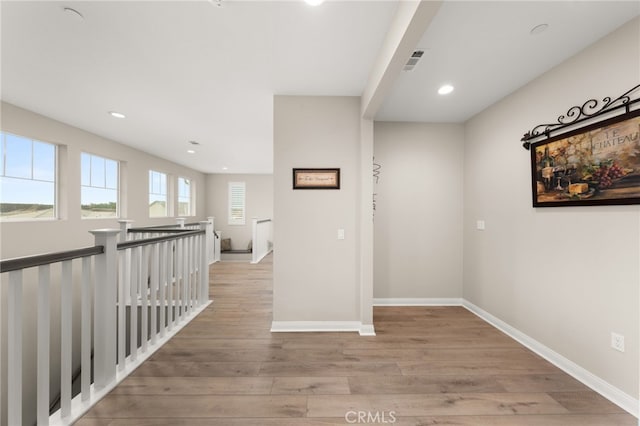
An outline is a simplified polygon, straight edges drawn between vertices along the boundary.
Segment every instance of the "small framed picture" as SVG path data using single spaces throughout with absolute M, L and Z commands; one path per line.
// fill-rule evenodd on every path
M 340 168 L 293 168 L 293 189 L 340 189 Z

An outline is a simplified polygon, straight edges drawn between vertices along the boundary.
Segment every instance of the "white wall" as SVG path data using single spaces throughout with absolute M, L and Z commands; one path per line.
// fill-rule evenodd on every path
M 94 239 L 88 230 L 104 228 L 118 228 L 117 219 L 80 219 L 80 153 L 86 152 L 122 161 L 122 175 L 121 202 L 126 211 L 122 218 L 135 220 L 133 226 L 145 226 L 175 223 L 175 217 L 149 219 L 148 214 L 148 170 L 152 169 L 167 173 L 175 180 L 179 176 L 188 178 L 195 182 L 197 216 L 187 218 L 187 223 L 204 219 L 206 184 L 204 174 L 156 157 L 65 124 L 6 103 L 2 103 L 1 122 L 3 131 L 64 146 L 59 152 L 60 170 L 60 208 L 62 215 L 61 220 L 0 222 L 0 246 L 2 259 L 27 255 L 78 248 L 93 245 Z M 24 293 L 23 325 L 24 329 L 23 364 L 24 395 L 35 395 L 36 347 L 35 343 L 36 281 L 28 279 L 35 274 L 26 273 L 23 289 Z M 52 309 L 51 323 L 52 365 L 59 365 L 59 290 L 55 279 L 60 267 L 52 267 L 52 274 L 54 278 L 51 291 Z M 25 404 L 23 408 L 23 421 L 27 424 L 35 424 L 35 397 L 25 399 L 34 405 Z M 74 321 L 74 350 L 79 351 L 79 321 Z M 2 373 L 2 400 L 6 402 L 6 368 Z M 58 391 L 54 389 L 57 385 L 56 370 L 52 368 L 52 398 Z M 6 288 L 2 285 L 2 314 L 6 316 Z M 2 321 L 1 333 L 6 342 L 6 321 Z M 74 302 L 74 315 L 78 314 L 78 298 Z M 6 358 L 6 344 L 2 354 L 3 363 Z M 173 209 L 177 212 L 177 200 Z M 2 413 L 6 420 L 6 410 Z
M 357 220 L 359 196 L 360 164 L 359 150 L 360 138 L 360 99 L 356 97 L 310 97 L 276 96 L 274 100 L 274 308 L 273 321 L 358 321 L 360 317 L 359 305 L 360 291 L 358 269 L 358 229 Z M 292 168 L 336 167 L 341 169 L 341 190 L 292 190 Z M 337 240 L 338 228 L 345 229 L 345 240 Z
M 269 174 L 210 174 L 206 176 L 207 195 L 206 208 L 207 216 L 214 216 L 216 231 L 222 231 L 222 238 L 232 238 L 232 249 L 246 249 L 252 238 L 252 218 L 264 219 L 273 217 L 273 175 Z M 228 182 L 245 182 L 246 199 L 246 225 L 228 225 Z
M 639 278 L 640 207 L 634 206 L 532 208 L 529 153 L 522 148 L 519 138 L 537 124 L 551 122 L 574 105 L 581 105 L 590 98 L 616 97 L 637 84 L 640 73 L 640 19 L 636 19 L 478 115 L 466 123 L 464 202 L 464 297 L 473 303 L 637 399 L 638 395 Z M 623 354 L 610 348 L 610 334 L 613 330 L 626 337 L 626 349 Z M 486 220 L 486 231 L 475 230 L 477 219 Z
M 462 237 L 463 151 L 464 131 L 462 125 L 440 124 L 375 122 L 374 130 L 374 152 L 376 163 L 381 165 L 378 183 L 373 185 L 376 196 L 376 208 L 374 222 L 374 299 L 402 298 L 462 298 Z

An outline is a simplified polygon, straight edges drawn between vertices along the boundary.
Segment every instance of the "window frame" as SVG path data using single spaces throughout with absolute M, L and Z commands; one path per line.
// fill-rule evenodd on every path
M 194 179 L 189 178 L 182 176 L 178 176 L 177 181 L 177 190 L 178 216 L 187 216 L 188 217 L 195 216 L 195 193 L 194 189 L 195 187 L 195 183 Z M 186 198 L 181 195 L 180 188 L 181 190 L 181 180 L 189 182 L 187 183 L 189 191 L 188 198 L 188 214 L 182 215 L 180 209 L 180 202 Z
M 53 212 L 51 217 L 24 217 L 26 216 L 10 217 L 4 216 L 0 213 L 0 222 L 43 221 L 54 221 L 60 219 L 59 193 L 60 175 L 60 162 L 59 158 L 60 152 L 60 145 L 55 143 L 46 141 L 28 136 L 21 135 L 16 133 L 0 130 L 0 178 L 20 180 L 24 181 L 39 182 L 53 184 L 53 203 L 52 208 Z M 6 170 L 7 153 L 6 138 L 9 135 L 21 139 L 30 141 L 30 178 L 7 175 Z M 53 181 L 34 178 L 35 175 L 34 170 L 34 143 L 44 144 L 53 147 Z M 4 203 L 0 198 L 0 205 Z
M 81 219 L 119 219 L 121 211 L 121 191 L 120 193 L 121 185 L 121 161 L 84 151 L 81 151 L 80 162 L 80 171 L 81 175 L 80 184 L 81 193 L 80 195 Z M 110 190 L 114 189 L 107 187 L 107 180 L 106 176 L 107 172 L 107 160 L 110 161 L 115 162 L 117 175 L 116 178 L 116 211 L 114 216 L 86 217 L 82 217 L 82 187 Z M 105 181 L 105 185 L 104 187 L 89 185 L 83 185 L 83 168 L 82 157 L 84 154 L 89 156 L 89 163 L 90 167 L 89 176 L 90 182 L 92 179 L 92 165 L 91 158 L 94 157 L 105 160 L 104 167 Z
M 148 210 L 149 218 L 158 218 L 169 217 L 169 174 L 167 173 L 152 169 L 149 169 L 148 178 Z M 161 196 L 164 195 L 165 207 L 163 215 L 151 215 L 151 207 L 152 203 L 151 198 L 152 195 L 157 195 Z M 164 194 L 152 192 L 153 185 L 152 180 L 152 174 L 154 173 L 164 177 L 165 184 L 164 187 Z
M 228 225 L 237 225 L 239 226 L 246 225 L 246 182 L 228 182 Z M 242 188 L 242 218 L 235 218 L 233 212 L 235 206 L 234 203 L 234 188 L 239 188 Z

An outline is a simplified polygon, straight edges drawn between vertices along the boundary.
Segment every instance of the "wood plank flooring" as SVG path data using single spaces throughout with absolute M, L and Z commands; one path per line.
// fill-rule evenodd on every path
M 638 425 L 636 419 L 464 309 L 456 307 L 393 307 L 375 308 L 374 319 L 377 337 L 361 337 L 354 333 L 270 333 L 272 297 L 272 261 L 269 257 L 256 266 L 246 263 L 219 263 L 212 266 L 211 291 L 214 303 L 77 422 L 80 426 L 172 425 L 279 426 L 355 424 L 359 411 L 371 414 L 360 419 L 369 422 L 401 425 L 528 426 L 577 426 Z

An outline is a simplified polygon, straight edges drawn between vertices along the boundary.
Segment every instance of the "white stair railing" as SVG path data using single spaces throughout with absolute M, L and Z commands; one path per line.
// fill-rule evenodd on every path
M 50 309 L 50 290 L 53 273 L 60 287 L 60 337 L 59 346 L 61 364 L 55 374 L 60 376 L 60 410 L 67 415 L 71 412 L 72 352 L 72 337 L 73 263 L 74 259 L 82 259 L 81 300 L 90 302 L 91 288 L 89 278 L 91 274 L 91 258 L 105 257 L 105 246 L 97 245 L 92 247 L 56 253 L 5 260 L 1 262 L 2 283 L 6 282 L 8 275 L 7 350 L 7 401 L 6 408 L 8 425 L 19 425 L 26 423 L 49 424 L 51 356 L 50 331 L 51 314 Z M 24 272 L 30 269 L 36 270 L 38 285 L 36 339 L 37 350 L 36 393 L 30 400 L 35 399 L 34 419 L 22 419 L 23 406 L 28 396 L 23 396 L 23 336 L 25 331 L 22 325 Z M 91 320 L 83 321 L 81 349 L 82 353 L 89 351 L 91 339 L 85 339 L 87 324 L 91 324 Z M 90 364 L 86 364 L 83 356 L 81 362 L 86 371 L 91 371 Z M 85 320 L 87 303 L 83 303 L 81 315 Z M 49 265 L 60 264 L 60 268 L 53 271 Z M 0 341 L 0 348 L 6 343 Z M 27 275 L 32 276 L 32 271 Z M 86 390 L 83 386 L 82 393 Z
M 266 255 L 272 251 L 272 223 L 271 219 L 255 219 L 254 217 L 252 225 L 252 258 L 251 263 L 259 263 Z
M 200 222 L 196 230 L 186 229 L 144 239 L 124 240 L 123 236 L 131 224 L 127 220 L 120 228 L 93 231 L 96 246 L 65 252 L 0 261 L 3 285 L 7 282 L 7 342 L 0 341 L 0 351 L 7 344 L 7 403 L 0 405 L 7 414 L 7 424 L 12 426 L 35 422 L 40 425 L 55 424 L 71 424 L 107 393 L 209 304 L 209 275 L 208 270 L 211 239 L 206 236 L 207 227 L 212 227 L 210 221 Z M 23 302 L 23 270 L 37 268 L 38 295 L 37 300 L 37 395 L 23 395 L 22 337 L 25 332 L 22 322 Z M 60 286 L 60 341 L 51 346 L 49 331 L 51 316 L 49 307 L 52 281 Z M 50 377 L 60 375 L 60 409 L 50 416 Z M 73 366 L 73 324 L 80 320 L 80 366 Z M 35 419 L 22 419 L 23 404 L 30 404 L 36 397 Z M 50 347 L 60 346 L 60 366 L 49 365 Z M 74 397 L 72 393 L 73 368 L 80 372 L 80 393 Z M 73 317 L 72 300 L 80 300 L 80 318 Z M 91 378 L 92 363 L 94 372 L 93 384 Z M 81 261 L 80 270 L 73 267 Z M 74 288 L 81 293 L 74 297 Z M 0 372 L 4 361 L 0 357 Z M 50 266 L 60 264 L 59 270 Z M 79 279 L 80 286 L 73 285 Z
M 194 223 L 186 223 L 186 218 L 176 218 L 176 225 L 141 228 L 136 229 L 131 226 L 134 221 L 126 220 L 119 220 L 121 233 L 119 241 L 121 242 L 132 239 L 141 238 L 147 238 L 160 235 L 169 230 L 200 229 L 202 222 Z M 216 258 L 216 236 L 214 231 L 215 217 L 207 217 L 206 231 L 207 245 L 207 257 L 209 264 L 219 261 L 219 254 Z

